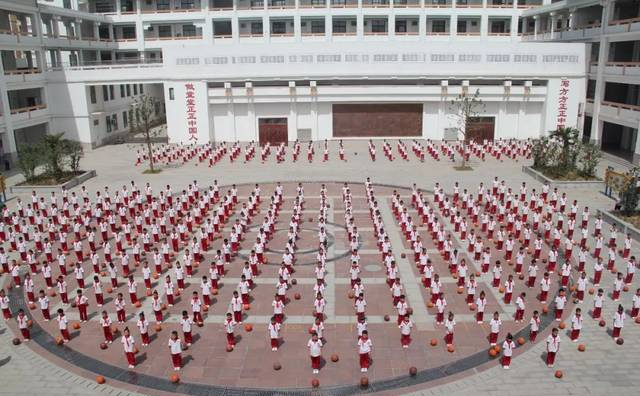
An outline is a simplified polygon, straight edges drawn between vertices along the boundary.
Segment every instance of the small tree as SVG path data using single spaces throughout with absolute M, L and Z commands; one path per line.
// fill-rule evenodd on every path
M 34 145 L 26 144 L 18 147 L 18 165 L 27 181 L 30 181 L 34 179 L 36 175 L 36 168 L 42 164 L 42 151 L 40 145 Z
M 59 134 L 45 135 L 41 143 L 46 170 L 46 172 L 56 180 L 60 180 L 63 175 L 64 160 L 66 156 L 66 141 L 63 137 L 64 133 L 57 133 Z
M 640 176 L 640 168 L 636 167 L 627 172 L 628 177 L 625 181 L 620 191 L 619 190 L 620 203 L 622 210 L 626 215 L 631 215 L 636 209 L 640 200 L 640 192 L 638 188 L 638 183 Z
M 469 138 L 468 129 L 470 121 L 484 112 L 485 106 L 480 97 L 479 89 L 477 89 L 474 94 L 469 95 L 465 90 L 450 102 L 450 111 L 452 112 L 452 116 L 456 119 L 456 129 L 458 133 L 458 137 L 462 139 L 462 147 L 463 151 L 461 167 L 466 167 L 466 149 Z
M 557 139 L 561 142 L 562 151 L 559 163 L 561 170 L 567 171 L 575 168 L 578 154 L 578 147 L 580 131 L 570 127 L 565 128 L 559 128 L 555 131 L 551 132 L 551 137 Z
M 596 169 L 602 156 L 601 150 L 596 144 L 590 143 L 583 143 L 580 148 L 580 152 L 578 156 L 578 161 L 580 165 L 580 172 L 583 176 L 588 177 L 595 177 Z
M 82 144 L 76 141 L 65 140 L 65 153 L 67 157 L 67 160 L 69 167 L 74 174 L 79 172 L 80 165 L 80 161 L 84 154 Z
M 142 132 L 147 146 L 147 152 L 149 160 L 149 165 L 151 173 L 155 173 L 154 166 L 154 161 L 152 152 L 151 131 L 156 115 L 155 109 L 157 100 L 153 97 L 146 94 L 142 94 L 136 99 L 132 105 L 132 110 L 134 110 L 136 114 L 136 126 L 133 130 Z

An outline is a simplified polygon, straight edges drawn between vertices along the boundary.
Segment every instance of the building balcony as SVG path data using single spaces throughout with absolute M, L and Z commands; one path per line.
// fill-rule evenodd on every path
M 392 1 L 394 9 L 395 8 L 419 8 L 421 7 L 420 0 L 394 0 Z
M 424 0 L 424 7 L 427 8 L 451 8 L 452 6 L 452 0 Z
M 328 4 L 326 0 L 299 0 L 299 8 L 326 8 Z
M 267 4 L 269 10 L 289 9 L 293 9 L 296 7 L 295 2 L 295 0 L 269 0 Z
M 618 62 L 612 61 L 605 64 L 604 74 L 612 76 L 621 76 L 640 77 L 640 62 Z M 597 62 L 591 64 L 590 67 L 589 72 L 594 74 L 597 73 L 597 69 L 598 65 Z
M 390 4 L 388 0 L 362 0 L 362 7 L 365 8 L 389 8 Z
M 190 35 L 184 36 L 186 35 L 167 36 L 145 35 L 144 41 L 161 41 L 184 40 L 200 40 L 204 37 L 200 34 L 201 35 Z
M 457 0 L 456 3 L 456 8 L 483 8 L 483 1 L 481 0 Z
M 171 13 L 192 12 L 202 12 L 202 6 L 200 1 L 196 0 L 191 4 L 178 4 L 181 2 L 177 2 L 173 8 L 169 7 L 161 6 L 151 6 L 146 9 L 144 5 L 141 9 L 141 14 Z M 135 14 L 135 11 L 131 12 Z
M 330 0 L 330 7 L 333 8 L 357 8 L 358 6 L 358 1 L 356 0 Z
M 511 0 L 504 0 L 506 1 L 498 0 L 488 0 L 487 3 L 487 8 L 513 8 L 514 6 L 513 1 Z
M 640 122 L 640 106 L 602 100 L 600 108 L 600 115 L 607 116 L 613 118 L 619 118 L 629 122 L 635 123 Z
M 44 104 L 32 106 L 17 108 L 11 110 L 12 121 L 15 122 L 27 121 L 33 119 L 45 116 L 47 113 L 47 106 Z
M 236 4 L 237 9 L 240 10 L 251 10 L 249 9 L 257 10 L 261 10 L 265 8 L 265 2 L 262 0 L 238 0 Z
M 613 20 L 609 22 L 606 28 L 606 33 L 620 33 L 635 32 L 640 31 L 640 17 L 636 17 L 634 18 L 625 19 L 617 20 Z
M 211 0 L 209 5 L 209 9 L 213 11 L 228 11 L 233 10 L 233 0 Z

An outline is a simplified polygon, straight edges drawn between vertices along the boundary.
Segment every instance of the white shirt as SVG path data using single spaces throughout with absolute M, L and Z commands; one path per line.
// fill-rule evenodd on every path
M 134 350 L 134 346 L 135 342 L 134 338 L 130 335 L 131 336 L 127 337 L 123 335 L 121 339 L 122 345 L 123 343 L 124 351 L 127 353 L 132 353 Z
M 168 344 L 169 347 L 172 355 L 176 354 L 180 354 L 182 351 L 181 341 L 179 339 L 173 340 L 174 339 L 169 339 Z
M 358 342 L 359 352 L 361 354 L 370 353 L 372 348 L 372 344 L 371 339 L 367 339 L 366 341 L 362 339 L 361 338 Z
M 317 357 L 321 355 L 321 349 L 323 345 L 321 340 L 319 338 L 316 342 L 312 339 L 311 338 L 308 342 L 307 346 L 309 349 L 311 358 L 312 357 Z
M 498 333 L 500 329 L 500 327 L 502 323 L 500 319 L 491 319 L 490 324 L 491 332 L 494 333 Z

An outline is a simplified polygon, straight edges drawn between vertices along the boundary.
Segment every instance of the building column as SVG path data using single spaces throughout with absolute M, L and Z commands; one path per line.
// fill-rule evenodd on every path
M 450 27 L 449 25 L 450 31 L 450 35 L 451 37 L 455 37 L 457 34 L 457 15 L 451 15 L 450 20 Z
M 395 14 L 392 12 L 388 14 L 388 34 L 390 37 L 394 37 L 395 35 Z M 393 0 L 389 0 L 391 1 Z
M 637 165 L 640 161 L 640 122 L 636 128 L 635 139 L 635 147 L 633 157 L 633 163 Z
M 262 20 L 263 26 L 263 37 L 266 41 L 270 41 L 270 20 L 268 14 L 264 16 L 263 16 Z M 266 8 L 267 1 L 264 1 L 265 6 Z
M 610 0 L 604 0 L 602 3 L 601 31 L 598 56 L 597 64 L 596 81 L 593 106 L 592 121 L 590 137 L 590 141 L 595 144 L 601 147 L 603 121 L 600 120 L 599 114 L 601 107 L 601 103 L 604 98 L 605 84 L 604 77 L 604 73 L 609 53 L 609 39 L 604 35 L 605 29 L 608 24 L 613 8 L 614 2 Z
M 255 104 L 252 96 L 246 98 L 248 99 L 247 106 L 247 110 L 248 118 L 250 121 L 250 128 L 249 133 L 252 137 L 252 140 L 258 141 L 259 139 L 256 126 L 258 122 L 256 115 L 255 108 Z M 238 139 L 234 125 L 234 134 L 235 140 L 239 140 Z
M 117 15 L 121 15 L 121 0 L 116 0 L 116 11 Z
M 481 17 L 480 32 L 480 36 L 483 37 L 487 37 L 488 35 L 489 28 L 488 25 L 489 23 L 487 14 L 483 14 Z
M 290 99 L 290 105 L 288 122 L 289 128 L 288 140 L 293 141 L 298 138 L 297 133 L 298 128 L 297 127 L 297 104 L 295 94 Z
M 53 15 L 51 19 L 52 29 L 53 36 L 56 38 L 58 38 L 60 34 L 59 29 L 60 16 L 57 15 Z
M 325 38 L 327 41 L 331 41 L 332 37 L 332 17 L 331 15 L 327 15 L 323 18 L 325 18 Z
M 294 39 L 297 41 L 301 41 L 302 39 L 301 24 L 301 18 L 299 14 L 295 14 L 294 17 Z
M 534 21 L 534 40 L 537 40 L 540 24 L 540 19 L 538 15 L 534 15 L 533 17 Z
M 423 12 L 422 11 L 419 15 L 419 37 L 425 37 L 426 35 L 426 14 Z
M 557 21 L 558 17 L 556 13 L 554 12 L 552 12 L 548 15 L 550 15 L 550 27 L 549 32 L 550 30 L 550 36 L 552 39 L 555 38 L 555 34 Z
M 575 29 L 576 21 L 576 13 L 577 9 L 576 8 L 572 8 L 571 10 L 570 8 L 569 19 L 569 26 L 568 24 L 569 30 L 573 30 Z
M 511 24 L 510 30 L 511 28 L 510 35 L 513 39 L 514 38 L 518 36 L 518 18 L 513 16 L 510 18 Z M 524 19 L 523 22 L 524 24 Z
M 17 151 L 14 132 L 12 122 L 11 110 L 10 107 L 6 82 L 5 78 L 0 78 L 0 99 L 3 116 L 4 114 L 4 119 L 6 131 L 6 138 L 1 142 L 6 149 L 5 154 L 16 153 Z M 4 70 L 3 63 L 0 61 L 0 75 L 4 75 Z
M 76 19 L 74 23 L 74 33 L 75 37 L 79 40 L 82 40 L 83 37 L 82 32 L 82 20 L 80 19 Z
M 362 13 L 363 12 L 359 12 L 356 17 L 357 19 L 357 29 L 356 34 L 358 38 L 363 39 L 364 33 L 364 17 Z M 361 4 L 361 1 L 359 1 L 359 4 Z

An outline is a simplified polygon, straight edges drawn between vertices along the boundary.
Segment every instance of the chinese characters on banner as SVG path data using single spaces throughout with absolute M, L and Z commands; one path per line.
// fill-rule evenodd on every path
M 558 111 L 556 123 L 557 123 L 557 129 L 564 128 L 567 120 L 567 105 L 569 89 L 569 80 L 563 78 L 560 83 L 560 87 L 558 101 Z
M 186 112 L 187 114 L 187 125 L 189 137 L 189 141 L 198 141 L 197 115 L 196 117 L 195 91 L 195 86 L 191 83 L 186 83 L 185 86 Z

